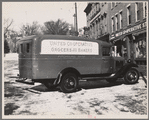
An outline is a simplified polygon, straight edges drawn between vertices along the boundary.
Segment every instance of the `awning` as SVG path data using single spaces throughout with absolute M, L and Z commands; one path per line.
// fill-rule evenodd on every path
M 138 36 L 138 35 L 148 32 L 145 30 L 141 30 L 141 31 L 134 33 L 131 34 L 134 36 Z
M 119 40 L 123 40 L 126 36 L 128 36 L 128 35 L 133 35 L 133 33 L 128 33 L 128 34 L 122 35 L 120 37 L 117 37 L 111 40 L 110 40 L 110 42 L 115 42 Z M 135 34 L 134 36 L 136 36 Z M 141 32 L 141 31 L 140 31 Z M 138 33 L 138 32 L 137 33 Z M 143 32 L 142 32 L 143 33 Z M 136 34 L 136 33 L 135 33 Z
M 115 38 L 109 41 L 111 42 L 115 42 L 121 40 L 126 36 L 124 35 L 123 34 L 122 36 Z
M 101 39 L 99 40 L 104 39 L 108 38 L 109 40 L 109 33 L 99 36 L 98 34 L 98 39 Z

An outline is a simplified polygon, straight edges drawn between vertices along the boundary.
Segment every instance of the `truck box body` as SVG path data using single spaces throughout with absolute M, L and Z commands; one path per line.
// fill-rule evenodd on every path
M 75 69 L 82 75 L 99 74 L 112 73 L 114 69 L 113 65 L 114 63 L 113 57 L 110 54 L 110 49 L 111 45 L 108 43 L 101 41 L 97 40 L 87 39 L 77 37 L 65 36 L 43 35 L 37 36 L 32 36 L 24 38 L 18 41 L 19 49 L 19 65 L 20 77 L 24 78 L 37 79 L 55 79 L 61 71 L 67 68 L 73 68 Z M 106 50 L 108 50 L 108 54 L 107 52 Z M 103 53 L 105 54 L 103 57 Z
M 36 35 L 32 36 L 23 38 L 17 42 L 18 47 L 19 59 L 19 80 L 16 81 L 25 83 L 26 78 L 32 80 L 27 84 L 34 84 L 34 82 L 39 82 L 45 85 L 49 89 L 55 88 L 55 87 L 59 86 L 61 91 L 68 93 L 72 92 L 77 91 L 80 79 L 91 80 L 95 80 L 104 79 L 110 83 L 116 82 L 117 78 L 124 78 L 125 82 L 129 84 L 133 84 L 138 82 L 139 77 L 139 73 L 137 69 L 138 66 L 129 59 L 127 61 L 122 57 L 118 56 L 113 58 L 113 53 L 117 53 L 112 48 L 113 46 L 109 43 L 98 40 L 92 39 L 87 39 L 79 37 L 66 36 L 58 35 Z

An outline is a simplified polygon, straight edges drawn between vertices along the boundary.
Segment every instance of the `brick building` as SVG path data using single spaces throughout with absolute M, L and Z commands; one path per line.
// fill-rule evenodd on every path
M 108 14 L 109 14 L 109 6 L 110 4 L 105 3 L 107 2 L 97 2 L 95 3 L 88 3 L 88 4 L 84 11 L 86 13 L 87 21 L 87 27 L 90 29 L 88 29 L 90 34 L 90 38 L 93 38 L 102 40 L 109 41 L 109 28 L 110 30 L 109 23 L 109 19 L 110 19 Z
M 147 2 L 136 2 L 124 3 L 120 3 L 112 2 L 111 5 L 109 15 L 110 13 L 110 33 L 109 40 L 115 47 L 115 51 L 117 54 L 115 55 L 119 55 L 127 59 L 130 59 L 137 62 L 139 64 L 146 64 L 146 39 L 147 25 L 146 21 L 147 17 Z
M 146 35 L 147 29 L 147 25 L 146 21 L 147 17 L 147 2 L 132 2 L 128 3 L 124 2 L 108 2 L 110 3 L 102 2 L 99 2 L 95 3 L 88 3 L 88 4 L 84 11 L 86 13 L 87 19 L 87 26 L 90 33 L 90 37 L 93 38 L 102 40 L 110 42 L 114 45 L 113 49 L 115 53 L 115 56 L 121 56 L 125 58 L 126 60 L 130 59 L 139 64 L 146 64 L 146 39 L 147 33 Z

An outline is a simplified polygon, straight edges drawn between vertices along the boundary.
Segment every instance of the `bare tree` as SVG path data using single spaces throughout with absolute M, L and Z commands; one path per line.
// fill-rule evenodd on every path
M 10 27 L 13 23 L 14 22 L 13 19 L 11 19 L 7 18 L 9 19 L 4 19 L 4 39 L 7 38 L 7 35 L 10 30 Z
M 46 28 L 42 28 L 43 33 L 46 34 L 61 35 L 66 35 L 69 29 L 69 24 L 68 23 L 63 21 L 59 19 L 56 21 L 49 21 L 44 23 L 45 27 Z
M 22 25 L 20 29 L 20 32 L 26 36 L 34 35 L 39 34 L 41 34 L 40 30 L 40 26 L 37 21 L 34 21 L 32 24 Z
M 4 19 L 4 24 L 3 22 L 4 28 L 4 53 L 9 53 L 10 52 L 10 48 L 9 39 L 8 39 L 10 36 L 11 29 L 10 28 L 13 23 L 13 19 L 6 18 L 8 19 Z

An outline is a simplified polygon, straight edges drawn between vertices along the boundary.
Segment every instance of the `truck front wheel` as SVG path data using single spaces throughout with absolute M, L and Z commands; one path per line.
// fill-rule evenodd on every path
M 60 84 L 60 88 L 62 92 L 66 93 L 75 92 L 77 88 L 78 84 L 78 79 L 76 75 L 72 73 L 69 73 L 65 75 L 62 77 L 62 80 Z
M 135 68 L 130 68 L 126 73 L 124 77 L 124 81 L 125 79 L 126 83 L 131 84 L 137 83 L 139 78 L 139 74 L 138 70 L 134 69 Z

